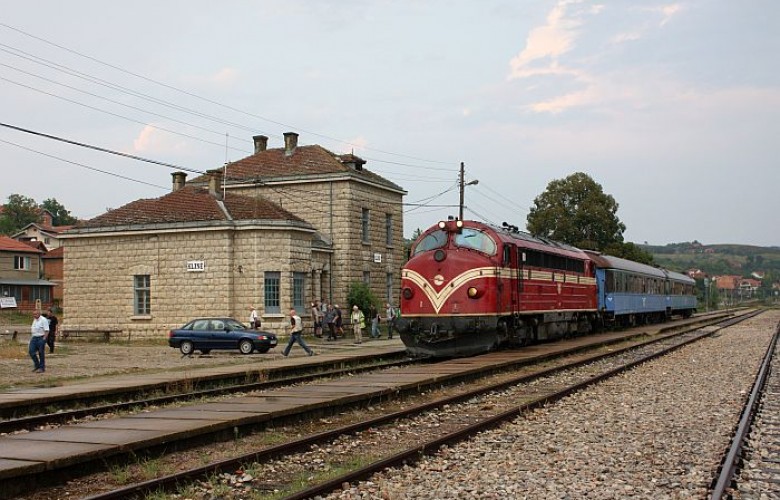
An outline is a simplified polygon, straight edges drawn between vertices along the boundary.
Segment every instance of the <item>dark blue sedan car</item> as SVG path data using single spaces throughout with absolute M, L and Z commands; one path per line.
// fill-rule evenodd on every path
M 241 323 L 231 318 L 200 318 L 191 321 L 182 327 L 169 332 L 169 346 L 180 349 L 183 355 L 190 355 L 193 351 L 197 350 L 206 355 L 213 349 L 237 349 L 243 354 L 250 354 L 255 351 L 263 353 L 276 346 L 278 341 L 276 335 L 272 333 L 250 329 Z

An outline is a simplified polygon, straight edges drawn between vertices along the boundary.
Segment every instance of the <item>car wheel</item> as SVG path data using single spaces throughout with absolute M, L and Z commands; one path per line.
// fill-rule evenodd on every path
M 209 354 L 211 350 L 209 349 L 201 349 L 201 353 L 204 355 L 208 355 Z
M 257 349 L 258 352 L 262 354 L 262 353 L 266 353 L 269 351 L 270 347 L 261 347 Z
M 192 342 L 190 341 L 183 341 L 180 345 L 180 350 L 183 355 L 190 355 L 192 354 L 194 350 L 194 346 Z
M 246 355 L 252 353 L 254 349 L 254 345 L 253 345 L 252 341 L 246 339 L 239 341 L 239 349 L 241 353 Z

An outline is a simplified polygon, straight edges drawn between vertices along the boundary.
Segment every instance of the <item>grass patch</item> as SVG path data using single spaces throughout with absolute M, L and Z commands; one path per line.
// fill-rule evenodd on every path
M 29 356 L 28 351 L 28 346 L 24 344 L 10 343 L 0 343 L 0 359 L 11 360 L 18 360 L 27 358 Z

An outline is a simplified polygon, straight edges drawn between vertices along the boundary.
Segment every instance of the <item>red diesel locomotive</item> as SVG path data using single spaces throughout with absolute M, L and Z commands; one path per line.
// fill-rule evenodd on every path
M 401 337 L 411 354 L 422 356 L 468 356 L 488 351 L 504 343 L 522 345 L 540 340 L 548 340 L 592 331 L 599 320 L 594 262 L 582 250 L 556 242 L 530 236 L 509 225 L 501 228 L 474 221 L 451 220 L 442 222 L 423 233 L 413 246 L 410 259 L 402 270 L 401 310 L 402 314 Z

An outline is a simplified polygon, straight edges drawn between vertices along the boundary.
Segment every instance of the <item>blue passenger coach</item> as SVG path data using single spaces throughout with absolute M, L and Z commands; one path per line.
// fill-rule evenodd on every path
M 696 297 L 695 280 L 685 275 L 663 269 L 619 258 L 591 252 L 587 252 L 596 265 L 596 272 L 598 308 L 605 323 L 626 326 L 664 321 L 674 314 L 689 317 L 696 309 Z

